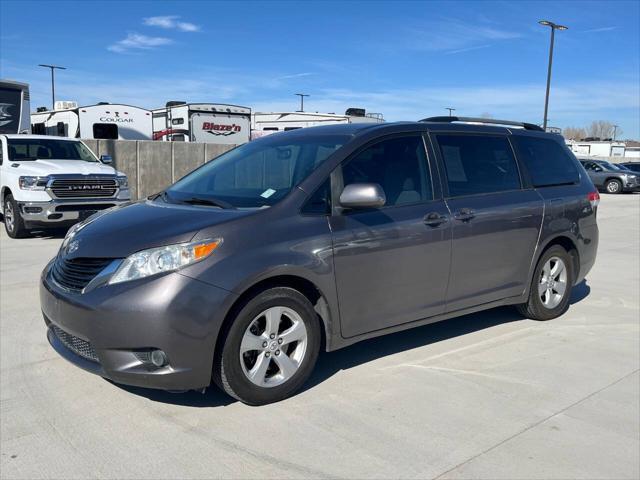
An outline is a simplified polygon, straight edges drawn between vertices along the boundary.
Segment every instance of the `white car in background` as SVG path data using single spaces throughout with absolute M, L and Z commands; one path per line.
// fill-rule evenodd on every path
M 27 236 L 30 230 L 67 227 L 97 212 L 131 200 L 126 175 L 110 167 L 111 157 L 104 155 L 99 160 L 81 140 L 35 135 L 0 135 L 0 202 L 7 234 L 14 239 Z

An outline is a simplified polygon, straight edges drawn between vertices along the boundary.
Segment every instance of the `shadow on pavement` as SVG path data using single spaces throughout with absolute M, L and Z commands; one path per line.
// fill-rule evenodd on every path
M 467 315 L 363 341 L 340 350 L 332 352 L 321 352 L 314 371 L 301 391 L 305 391 L 323 382 L 340 371 L 355 367 L 383 357 L 457 337 L 503 324 L 518 321 L 528 321 L 521 316 L 514 307 L 505 306 Z M 182 393 L 177 393 L 113 384 L 120 388 L 153 401 L 189 407 L 212 407 L 228 405 L 236 401 L 214 386 L 210 386 L 204 394 L 193 391 Z M 590 289 L 584 280 L 573 288 L 571 300 L 571 304 L 578 303 L 589 295 Z

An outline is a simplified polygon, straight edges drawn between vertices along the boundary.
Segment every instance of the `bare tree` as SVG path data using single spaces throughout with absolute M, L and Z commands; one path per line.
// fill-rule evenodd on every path
M 566 139 L 578 141 L 583 139 L 587 136 L 584 128 L 578 127 L 565 127 L 562 132 L 563 135 Z
M 593 121 L 587 130 L 588 137 L 592 137 L 596 138 L 605 139 L 613 138 L 614 130 L 614 124 L 610 122 L 603 120 L 599 120 L 597 121 Z M 622 131 L 618 130 L 617 134 Z

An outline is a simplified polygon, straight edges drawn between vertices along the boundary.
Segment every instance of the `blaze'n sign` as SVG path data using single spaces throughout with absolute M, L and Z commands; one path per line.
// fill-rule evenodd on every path
M 227 136 L 232 135 L 241 131 L 241 126 L 235 124 L 229 125 L 221 124 L 217 124 L 209 122 L 203 122 L 202 130 L 214 135 L 223 136 Z

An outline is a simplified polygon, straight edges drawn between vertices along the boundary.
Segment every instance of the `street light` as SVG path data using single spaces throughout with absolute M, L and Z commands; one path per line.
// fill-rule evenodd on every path
M 42 67 L 49 68 L 50 68 L 51 72 L 51 79 L 52 101 L 52 110 L 55 110 L 55 89 L 54 70 L 57 69 L 66 70 L 66 67 L 63 67 L 54 65 L 42 64 L 37 65 Z
M 297 93 L 294 95 L 300 96 L 300 103 L 301 101 L 300 108 L 299 112 L 304 112 L 304 97 L 306 97 L 310 96 L 309 94 Z
M 555 30 L 567 30 L 568 27 L 561 25 L 545 20 L 540 20 L 539 24 L 550 27 L 551 31 L 550 49 L 549 54 L 548 70 L 546 90 L 545 103 L 544 115 L 543 124 L 543 128 L 546 132 L 547 124 L 547 120 L 548 106 L 550 87 L 552 64 Z
M 617 130 L 619 127 L 618 125 L 613 125 L 614 129 L 613 136 L 613 140 L 615 143 Z
M 452 115 L 452 111 L 454 111 L 457 109 L 449 107 L 445 107 L 445 109 L 449 111 L 449 117 L 453 116 Z

